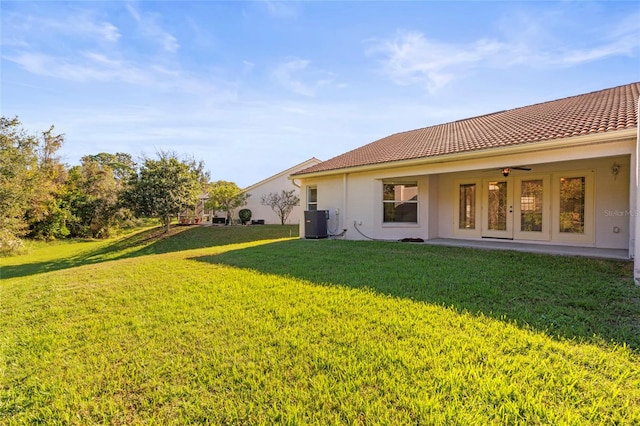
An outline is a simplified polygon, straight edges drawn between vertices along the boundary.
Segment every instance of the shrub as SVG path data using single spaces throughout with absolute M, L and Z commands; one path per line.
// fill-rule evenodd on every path
M 249 222 L 252 216 L 252 213 L 250 209 L 241 209 L 239 212 L 239 217 L 242 224 L 244 225 Z
M 0 229 L 0 254 L 6 255 L 9 254 L 14 254 L 20 251 L 24 246 L 22 241 L 10 231 L 5 229 Z

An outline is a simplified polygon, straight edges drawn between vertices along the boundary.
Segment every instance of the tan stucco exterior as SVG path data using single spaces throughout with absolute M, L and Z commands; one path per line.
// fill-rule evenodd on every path
M 637 129 L 632 129 L 592 136 L 583 136 L 532 144 L 367 166 L 302 175 L 295 178 L 302 185 L 301 206 L 307 206 L 306 187 L 317 187 L 317 208 L 329 211 L 330 219 L 328 224 L 329 232 L 347 230 L 343 238 L 395 240 L 406 238 L 444 238 L 479 239 L 488 237 L 482 217 L 486 203 L 478 192 L 478 226 L 470 232 L 457 228 L 458 186 L 460 182 L 477 182 L 479 188 L 483 188 L 488 180 L 503 178 L 500 167 L 526 166 L 532 170 L 512 170 L 507 179 L 511 189 L 524 180 L 539 179 L 545 183 L 544 232 L 526 233 L 514 227 L 510 239 L 535 243 L 626 249 L 632 258 L 639 250 L 635 233 L 638 226 L 638 166 Z M 566 234 L 558 231 L 559 178 L 574 176 L 586 176 L 585 230 L 583 234 Z M 383 181 L 417 182 L 418 188 L 417 223 L 383 223 L 382 195 Z M 300 220 L 301 235 L 304 235 L 304 221 Z M 615 165 L 620 165 L 616 175 L 611 168 Z M 517 205 L 517 195 L 510 198 Z M 515 218 L 517 211 L 512 211 L 510 217 Z
M 265 224 L 281 224 L 279 216 L 269 207 L 261 204 L 261 197 L 270 193 L 277 193 L 294 190 L 296 195 L 300 196 L 300 188 L 295 181 L 289 180 L 288 176 L 292 173 L 302 170 L 316 164 L 320 163 L 320 159 L 313 158 L 301 163 L 246 188 L 242 190 L 251 195 L 247 200 L 247 205 L 243 207 L 251 210 L 252 214 L 252 220 L 264 220 Z M 285 223 L 290 224 L 296 224 L 300 223 L 303 209 L 299 206 L 295 206 Z M 239 207 L 234 214 L 238 218 Z

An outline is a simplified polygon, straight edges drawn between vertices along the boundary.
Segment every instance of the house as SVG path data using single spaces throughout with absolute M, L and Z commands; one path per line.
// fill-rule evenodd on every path
M 301 185 L 301 203 L 308 210 L 328 210 L 328 229 L 346 229 L 345 238 L 394 240 L 409 238 L 469 241 L 495 240 L 533 244 L 618 249 L 629 259 L 640 251 L 639 187 L 638 106 L 640 82 L 391 135 L 290 175 Z M 640 262 L 636 260 L 634 276 L 640 283 Z M 305 222 L 301 221 L 301 235 L 305 236 Z
M 252 212 L 252 221 L 264 224 L 280 224 L 281 220 L 275 212 L 269 207 L 261 204 L 262 195 L 267 195 L 272 192 L 280 193 L 284 190 L 289 191 L 294 190 L 296 195 L 300 196 L 299 186 L 293 181 L 288 179 L 289 174 L 318 164 L 322 161 L 312 156 L 312 158 L 246 188 L 241 190 L 250 194 L 246 205 L 235 210 L 233 219 L 239 223 L 239 210 L 249 208 Z M 182 211 L 178 216 L 178 223 L 182 225 L 196 225 L 227 224 L 227 212 L 208 209 L 204 206 L 209 199 L 209 193 L 204 193 L 198 196 L 198 200 L 194 208 Z M 297 224 L 301 215 L 301 207 L 296 205 L 293 209 L 286 222 L 288 224 Z
M 207 224 L 216 223 L 216 218 L 218 223 L 224 223 L 225 218 L 224 213 L 216 212 L 205 207 L 205 204 L 208 200 L 208 193 L 203 193 L 198 196 L 198 200 L 194 208 L 184 210 L 178 214 L 178 224 L 183 225 L 188 225 Z
M 241 208 L 252 210 L 252 221 L 264 221 L 265 224 L 281 224 L 279 216 L 268 206 L 261 205 L 261 198 L 271 193 L 281 193 L 283 190 L 288 191 L 294 190 L 296 195 L 300 197 L 300 190 L 295 181 L 289 180 L 288 177 L 293 173 L 313 166 L 322 162 L 318 159 L 313 157 L 305 161 L 248 187 L 242 190 L 251 195 L 247 200 L 247 205 Z M 295 206 L 285 223 L 290 224 L 297 224 L 302 214 L 303 209 L 299 206 Z M 236 210 L 236 218 L 237 216 L 240 209 Z

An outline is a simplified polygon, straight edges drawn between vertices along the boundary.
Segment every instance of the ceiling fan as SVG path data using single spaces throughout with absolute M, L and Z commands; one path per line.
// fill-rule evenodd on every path
M 531 169 L 532 168 L 522 167 L 504 167 L 497 169 L 500 170 L 504 177 L 507 177 L 513 169 L 514 170 L 519 170 L 530 171 Z

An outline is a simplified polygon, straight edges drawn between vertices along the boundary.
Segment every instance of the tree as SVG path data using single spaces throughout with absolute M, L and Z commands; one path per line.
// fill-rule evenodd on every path
M 106 153 L 102 152 L 94 155 L 88 155 L 82 158 L 82 161 L 85 162 L 90 160 L 94 161 L 104 167 L 109 167 L 113 172 L 118 187 L 120 187 L 134 174 L 137 166 L 130 154 L 119 152 L 115 154 Z
M 69 177 L 63 199 L 70 213 L 67 222 L 71 237 L 89 237 L 100 238 L 109 237 L 115 229 L 131 217 L 131 212 L 120 204 L 119 194 L 124 188 L 127 181 L 135 172 L 135 164 L 129 155 L 120 153 L 115 154 L 102 153 L 95 155 L 89 155 L 82 157 L 80 166 L 75 166 L 69 170 Z
M 66 212 L 60 207 L 58 197 L 66 177 L 66 170 L 55 154 L 64 141 L 63 135 L 55 135 L 53 126 L 38 136 L 27 134 L 17 117 L 10 119 L 1 116 L 0 121 L 0 251 L 7 251 L 20 245 L 19 238 L 26 235 L 49 239 L 68 234 L 65 224 Z
M 234 213 L 237 208 L 245 205 L 250 194 L 242 191 L 235 183 L 222 180 L 220 180 L 209 184 L 208 191 L 209 198 L 205 205 L 206 208 L 223 211 L 227 213 L 227 218 L 233 218 Z
M 149 217 L 156 217 L 162 220 L 165 227 L 165 232 L 169 231 L 172 218 L 186 208 L 192 207 L 197 202 L 197 197 L 202 191 L 203 183 L 208 177 L 203 171 L 203 163 L 178 159 L 175 153 L 159 152 L 157 160 L 146 157 L 138 172 L 132 174 L 127 187 L 122 194 L 123 201 L 139 215 Z
M 261 197 L 261 204 L 270 207 L 277 214 L 281 221 L 283 226 L 295 206 L 299 205 L 300 199 L 295 193 L 295 190 L 287 191 L 283 190 L 279 193 L 270 193 Z
M 0 116 L 0 251 L 9 251 L 21 244 L 19 238 L 27 232 L 27 225 L 24 216 L 30 200 L 28 188 L 32 187 L 33 170 L 37 169 L 37 155 L 36 151 L 38 143 L 35 137 L 26 135 L 17 117 L 11 119 Z
M 70 235 L 66 223 L 68 212 L 60 202 L 60 196 L 64 190 L 64 186 L 67 179 L 67 170 L 56 154 L 64 142 L 64 136 L 54 134 L 54 125 L 42 133 L 41 138 L 38 139 L 38 145 L 37 154 L 38 160 L 33 182 L 34 184 L 31 188 L 31 202 L 25 214 L 29 227 L 29 237 L 49 240 Z

